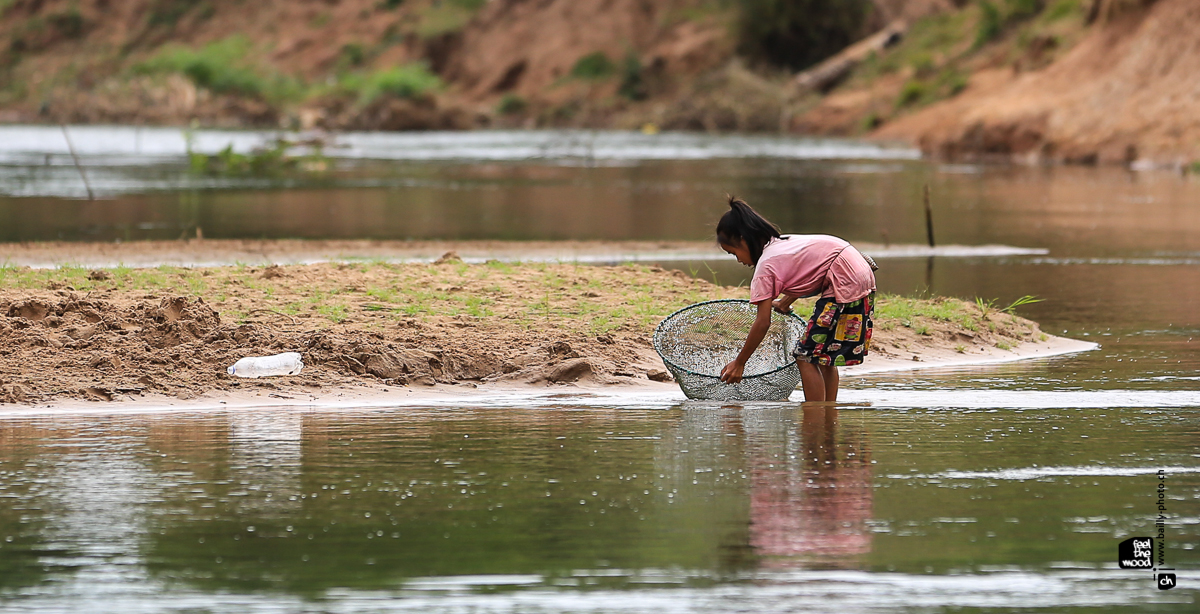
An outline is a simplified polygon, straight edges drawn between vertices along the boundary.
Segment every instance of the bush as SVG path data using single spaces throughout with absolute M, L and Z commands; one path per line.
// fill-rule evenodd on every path
M 64 37 L 68 39 L 75 39 L 79 38 L 83 35 L 85 28 L 85 23 L 82 15 L 77 8 L 73 7 L 62 12 L 50 15 L 48 18 L 49 23 Z
M 637 55 L 631 52 L 626 58 L 622 67 L 621 83 L 618 92 L 621 96 L 633 101 L 645 100 L 648 96 L 641 63 Z
M 414 63 L 406 65 L 384 69 L 372 73 L 348 75 L 341 82 L 341 89 L 357 94 L 360 104 L 367 105 L 383 95 L 401 98 L 416 98 L 440 88 L 442 83 L 439 77 L 431 72 L 424 63 Z
M 366 57 L 366 52 L 363 46 L 357 43 L 346 43 L 341 50 L 341 57 L 344 62 L 350 66 L 360 66 L 364 64 Z
M 752 60 L 796 70 L 804 69 L 834 54 L 866 35 L 867 19 L 873 9 L 872 0 L 734 0 L 739 11 L 738 32 L 738 50 Z
M 1043 0 L 1006 0 L 1008 16 L 1008 20 L 1017 20 L 1026 19 L 1038 15 L 1044 8 Z
M 897 99 L 896 107 L 904 107 L 912 105 L 922 101 L 929 94 L 929 88 L 924 82 L 914 79 L 905 83 Z
M 600 51 L 592 53 L 578 59 L 571 71 L 571 76 L 582 79 L 603 79 L 615 73 L 616 67 L 606 54 Z
M 515 94 L 509 93 L 502 97 L 497 108 L 498 113 L 505 115 L 513 115 L 523 113 L 527 108 L 527 102 L 521 97 Z
M 1063 19 L 1072 15 L 1080 14 L 1082 10 L 1079 0 L 1058 0 L 1045 11 L 1044 17 L 1046 21 L 1051 22 Z
M 210 44 L 196 50 L 180 47 L 165 48 L 152 58 L 133 67 L 135 72 L 146 74 L 178 72 L 186 76 L 198 87 L 207 89 L 215 93 L 238 95 L 271 100 L 293 99 L 302 93 L 303 87 L 296 79 L 280 75 L 265 76 L 245 60 L 250 48 L 248 40 L 241 36 L 234 36 Z
M 1003 22 L 998 7 L 993 3 L 988 0 L 982 0 L 980 3 L 980 16 L 976 31 L 975 48 L 981 47 L 989 42 L 999 36 L 1003 28 Z

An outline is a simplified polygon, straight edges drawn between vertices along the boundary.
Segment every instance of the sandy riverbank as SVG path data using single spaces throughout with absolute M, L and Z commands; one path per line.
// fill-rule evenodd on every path
M 492 262 L 474 265 L 451 259 L 436 264 L 367 262 L 259 267 L 62 269 L 3 268 L 0 284 L 0 399 L 11 404 L 50 405 L 89 401 L 121 401 L 164 405 L 192 402 L 253 404 L 386 403 L 426 394 L 486 394 L 526 388 L 546 393 L 592 387 L 670 389 L 669 378 L 649 342 L 654 325 L 670 311 L 700 300 L 743 296 L 744 291 L 654 267 Z M 1093 346 L 1043 334 L 1032 321 L 952 299 L 919 300 L 881 297 L 871 358 L 859 371 L 953 364 L 974 364 L 1084 350 Z M 245 381 L 226 375 L 225 368 L 242 356 L 301 351 L 307 366 L 301 376 Z
M 286 407 L 328 409 L 362 409 L 400 407 L 553 407 L 557 406 L 620 407 L 671 407 L 687 400 L 675 383 L 644 380 L 622 382 L 616 385 L 589 381 L 558 384 L 512 382 L 439 384 L 431 386 L 398 386 L 364 379 L 315 390 L 250 387 L 244 390 L 213 390 L 187 399 L 154 392 L 118 397 L 119 403 L 102 403 L 74 398 L 61 398 L 50 401 L 0 404 L 0 415 L 26 415 L 41 410 L 76 413 L 111 413 L 159 411 L 205 411 L 270 407 Z M 843 369 L 843 382 L 851 384 L 856 376 L 923 369 L 959 368 L 1047 358 L 1097 349 L 1097 344 L 1054 336 L 1044 343 L 1032 344 L 1012 350 L 971 356 L 934 350 L 926 353 L 920 362 L 891 357 L 873 357 L 868 364 Z M 841 402 L 859 403 L 857 392 L 847 389 L 841 396 Z M 790 398 L 793 402 L 803 399 L 799 390 Z

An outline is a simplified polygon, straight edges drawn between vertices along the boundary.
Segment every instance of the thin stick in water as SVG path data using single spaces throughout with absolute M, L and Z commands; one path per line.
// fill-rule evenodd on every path
M 89 183 L 84 169 L 77 156 L 76 152 L 65 125 L 60 123 L 60 127 L 72 158 L 77 169 L 81 176 L 83 182 L 87 191 L 89 201 L 95 201 L 94 195 Z
M 935 243 L 933 226 L 931 200 L 930 195 L 930 188 L 927 182 L 924 186 L 924 210 L 928 244 L 931 248 L 935 247 Z

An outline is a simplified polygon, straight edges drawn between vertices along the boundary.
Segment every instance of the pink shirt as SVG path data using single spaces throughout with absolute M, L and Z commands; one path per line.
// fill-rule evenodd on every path
M 756 266 L 751 285 L 751 302 L 756 303 L 765 300 L 772 300 L 782 294 L 798 297 L 807 297 L 819 294 L 823 297 L 833 297 L 837 303 L 849 303 L 865 297 L 876 288 L 874 275 L 865 259 L 853 246 L 839 238 L 827 235 L 784 235 L 782 239 L 773 239 L 766 245 Z

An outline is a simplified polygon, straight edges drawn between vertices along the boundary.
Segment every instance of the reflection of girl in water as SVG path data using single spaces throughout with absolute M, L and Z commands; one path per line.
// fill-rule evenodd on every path
M 837 443 L 838 409 L 831 407 L 805 403 L 800 431 L 800 450 L 788 445 L 778 457 L 759 447 L 751 456 L 750 540 L 758 555 L 764 557 L 766 567 L 822 566 L 837 567 L 855 567 L 854 561 L 846 557 L 871 552 L 871 536 L 865 522 L 872 516 L 872 476 L 868 454 L 862 441 Z M 787 438 L 789 444 L 795 440 L 793 431 Z

